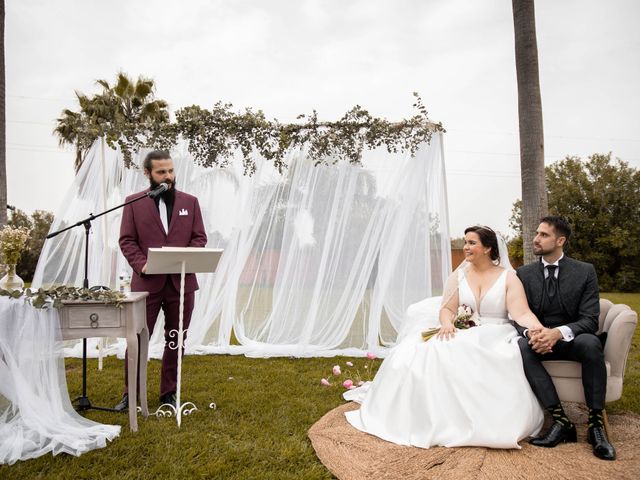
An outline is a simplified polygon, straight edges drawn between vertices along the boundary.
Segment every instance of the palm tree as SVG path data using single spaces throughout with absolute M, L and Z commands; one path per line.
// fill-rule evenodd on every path
M 544 165 L 544 144 L 542 114 L 535 21 L 534 0 L 512 0 L 514 21 L 516 70 L 517 74 L 521 167 L 522 207 L 524 263 L 533 262 L 532 240 L 540 218 L 547 214 L 548 207 Z
M 0 227 L 6 225 L 7 221 L 7 188 L 6 165 L 6 126 L 5 103 L 5 67 L 4 44 L 5 5 L 5 1 L 1 0 L 0 7 L 0 99 Z
M 57 125 L 53 132 L 58 136 L 61 145 L 69 144 L 76 146 L 76 155 L 75 168 L 77 173 L 88 150 L 98 138 L 104 137 L 108 144 L 113 147 L 117 144 L 122 148 L 126 166 L 130 166 L 131 150 L 143 146 L 158 126 L 168 124 L 169 120 L 168 106 L 165 100 L 154 99 L 154 81 L 140 76 L 135 83 L 125 73 L 120 72 L 113 87 L 105 80 L 98 80 L 97 84 L 103 88 L 102 92 L 91 97 L 78 92 L 76 94 L 81 112 L 75 112 L 67 109 L 63 110 L 61 117 L 57 119 Z
M 75 171 L 77 173 L 84 160 L 86 153 L 98 136 L 94 137 L 88 134 L 86 126 L 88 122 L 86 115 L 66 109 L 62 113 L 61 117 L 57 119 L 57 125 L 53 132 L 58 136 L 60 146 L 67 144 L 75 146 L 76 150 L 76 158 L 74 164 Z
M 121 72 L 117 75 L 116 83 L 112 88 L 106 80 L 98 80 L 97 83 L 103 87 L 103 91 L 102 95 L 106 100 L 110 99 L 114 101 L 115 113 L 119 120 L 132 123 L 140 123 L 142 124 L 158 122 L 167 122 L 169 118 L 167 101 L 154 99 L 154 83 L 152 79 L 147 78 L 140 76 L 135 83 L 125 74 L 125 73 Z

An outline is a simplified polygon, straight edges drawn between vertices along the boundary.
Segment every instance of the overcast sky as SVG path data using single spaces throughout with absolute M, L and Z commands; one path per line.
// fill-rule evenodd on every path
M 297 114 L 317 109 L 322 120 L 335 119 L 357 103 L 368 109 L 372 114 L 394 120 L 413 115 L 411 91 L 420 92 L 433 120 L 442 122 L 447 130 L 444 139 L 452 236 L 460 236 L 465 226 L 482 222 L 506 232 L 513 201 L 520 196 L 517 98 L 511 0 L 187 0 L 55 0 L 6 0 L 7 168 L 9 203 L 29 212 L 35 209 L 57 210 L 73 178 L 73 150 L 59 148 L 52 131 L 62 108 L 77 109 L 73 90 L 95 93 L 95 79 L 113 80 L 120 69 L 134 77 L 141 74 L 155 79 L 158 97 L 168 101 L 172 111 L 194 103 L 208 108 L 219 100 L 233 103 L 238 110 L 250 106 L 282 121 L 294 121 Z M 570 154 L 583 156 L 609 152 L 640 169 L 640 3 L 636 0 L 537 0 L 536 11 L 545 140 L 545 156 L 547 165 Z

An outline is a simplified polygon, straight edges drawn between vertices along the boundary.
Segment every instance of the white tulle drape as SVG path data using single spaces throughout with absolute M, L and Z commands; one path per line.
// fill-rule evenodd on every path
M 209 238 L 208 247 L 225 248 L 216 274 L 199 275 L 200 288 L 187 342 L 187 353 L 243 353 L 250 356 L 329 356 L 339 354 L 360 355 L 369 350 L 384 354 L 385 347 L 393 344 L 408 306 L 427 297 L 442 294 L 443 282 L 450 271 L 449 236 L 442 140 L 438 134 L 414 155 L 389 153 L 382 149 L 364 153 L 362 165 L 352 165 L 342 161 L 330 166 L 315 166 L 302 149 L 290 153 L 287 162 L 289 169 L 281 176 L 268 161 L 257 158 L 258 171 L 251 177 L 242 175 L 240 162 L 234 160 L 227 169 L 196 166 L 184 147 L 172 151 L 179 189 L 198 196 Z M 124 169 L 120 154 L 97 143 L 88 155 L 52 226 L 52 231 L 121 202 L 127 194 L 144 189 L 148 184 L 140 169 Z M 83 274 L 83 228 L 77 228 L 46 242 L 37 270 L 33 285 L 60 283 L 81 285 Z M 101 284 L 117 289 L 119 272 L 130 270 L 118 248 L 120 210 L 94 221 L 90 242 L 89 285 Z M 157 328 L 151 340 L 151 356 L 161 355 L 161 328 Z M 139 165 L 147 151 L 140 151 L 135 161 Z M 121 341 L 110 350 L 123 352 Z
M 50 452 L 54 455 L 64 453 L 78 456 L 93 449 L 105 447 L 108 442 L 119 435 L 121 427 L 116 425 L 103 425 L 81 417 L 72 407 L 66 385 L 58 317 L 54 309 L 45 310 L 33 308 L 22 299 L 10 299 L 3 296 L 0 300 L 0 464 L 35 458 Z

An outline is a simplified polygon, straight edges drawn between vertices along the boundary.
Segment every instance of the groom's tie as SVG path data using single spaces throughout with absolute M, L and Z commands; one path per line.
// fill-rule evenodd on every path
M 549 265 L 545 268 L 547 268 L 548 275 L 545 281 L 545 285 L 548 298 L 552 298 L 556 295 L 558 287 L 558 282 L 555 275 L 555 272 L 558 267 L 555 265 Z
M 160 218 L 166 234 L 168 234 L 168 228 L 169 230 L 168 221 L 168 213 L 167 206 L 163 199 L 161 198 L 160 197 L 159 204 L 159 210 Z

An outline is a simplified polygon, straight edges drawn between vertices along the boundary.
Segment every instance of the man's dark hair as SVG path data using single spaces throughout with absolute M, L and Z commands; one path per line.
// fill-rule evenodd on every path
M 152 160 L 160 160 L 171 159 L 169 152 L 164 150 L 155 150 L 148 153 L 143 163 L 143 169 L 150 172 L 152 169 Z
M 485 226 L 477 225 L 466 228 L 464 232 L 465 235 L 470 232 L 474 232 L 479 236 L 481 244 L 485 247 L 489 247 L 491 249 L 489 255 L 491 260 L 495 261 L 500 259 L 498 243 L 497 236 L 495 232 L 490 228 Z
M 571 227 L 565 217 L 559 216 L 549 215 L 551 216 L 546 216 L 541 219 L 539 223 L 546 223 L 552 226 L 557 236 L 564 236 L 566 239 L 565 243 L 569 241 L 572 232 Z

